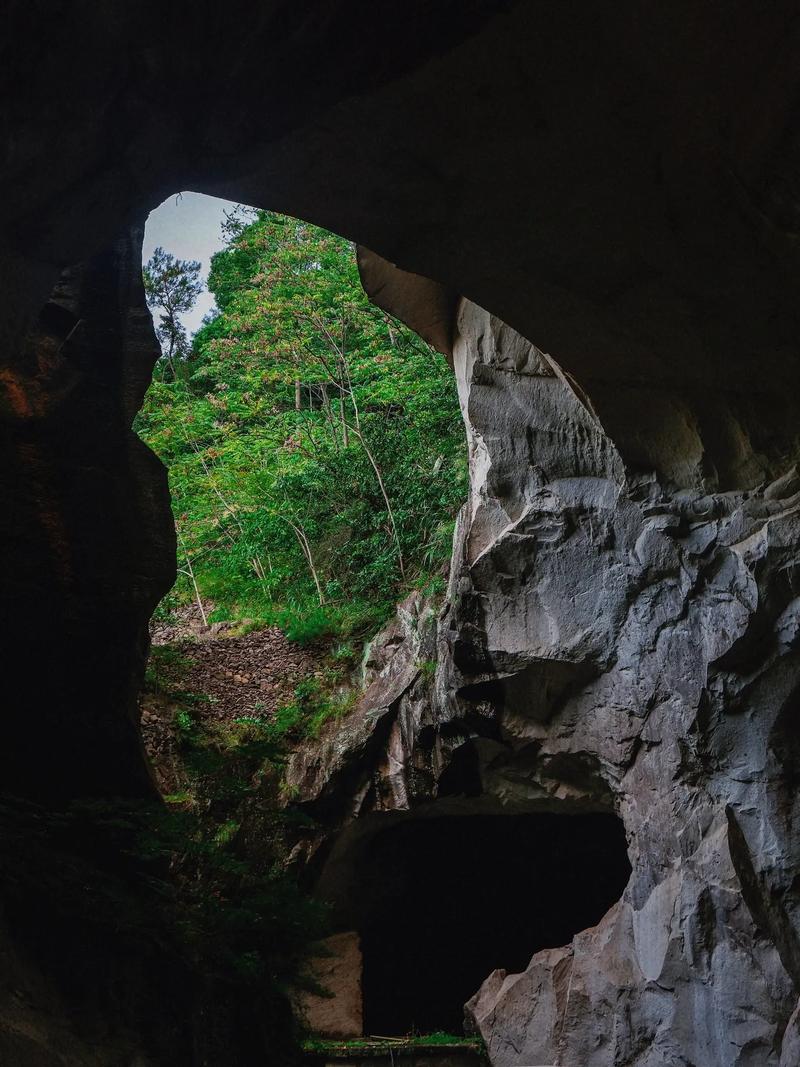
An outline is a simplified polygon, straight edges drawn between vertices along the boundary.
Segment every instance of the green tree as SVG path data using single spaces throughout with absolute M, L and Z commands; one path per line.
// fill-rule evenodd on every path
M 203 288 L 199 278 L 201 266 L 199 262 L 178 259 L 158 246 L 142 270 L 146 298 L 149 307 L 160 312 L 156 331 L 170 375 L 175 379 L 177 361 L 187 357 L 189 350 L 188 338 L 180 316 L 191 310 Z
M 384 620 L 399 595 L 413 585 L 435 583 L 449 553 L 454 516 L 466 493 L 465 444 L 454 379 L 444 360 L 410 331 L 370 304 L 360 284 L 352 245 L 339 237 L 295 219 L 264 212 L 230 217 L 225 227 L 226 247 L 213 258 L 209 283 L 219 309 L 195 335 L 188 379 L 153 383 L 139 429 L 168 465 L 179 530 L 185 550 L 187 596 L 195 579 L 200 589 L 231 612 L 282 619 L 290 630 L 373 628 Z

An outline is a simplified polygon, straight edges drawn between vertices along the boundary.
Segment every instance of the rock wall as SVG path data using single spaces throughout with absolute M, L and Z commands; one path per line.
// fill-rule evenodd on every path
M 461 311 L 454 358 L 470 437 L 472 493 L 449 625 L 456 674 L 449 684 L 460 697 L 498 678 L 492 700 L 505 750 L 483 752 L 483 784 L 501 798 L 520 792 L 519 754 L 526 753 L 522 789 L 542 790 L 555 800 L 603 781 L 626 825 L 633 875 L 623 898 L 596 929 L 580 934 L 570 946 L 537 955 L 522 975 L 493 974 L 468 1006 L 498 1065 L 552 1063 L 607 1067 L 622 1065 L 700 1064 L 716 1067 L 778 1063 L 782 1034 L 798 993 L 795 801 L 789 750 L 798 728 L 800 605 L 800 482 L 793 467 L 778 481 L 749 492 L 713 492 L 699 484 L 663 484 L 651 473 L 631 473 L 584 397 L 551 360 L 481 310 L 466 304 Z
M 63 272 L 44 307 L 5 353 L 0 368 L 0 459 L 4 505 L 0 514 L 0 585 L 3 591 L 0 640 L 13 694 L 13 713 L 4 715 L 0 765 L 0 782 L 9 793 L 50 800 L 90 794 L 140 794 L 151 789 L 138 731 L 137 693 L 148 650 L 147 619 L 175 578 L 174 532 L 164 467 L 131 430 L 159 351 L 141 282 L 141 228 L 128 230 L 104 252 Z
M 700 477 L 676 484 L 630 465 L 603 428 L 589 399 L 552 359 L 473 303 L 461 302 L 453 352 L 470 449 L 471 497 L 459 520 L 448 599 L 438 613 L 411 599 L 372 651 L 374 679 L 346 728 L 296 758 L 291 775 L 310 809 L 330 825 L 345 822 L 322 867 L 320 890 L 342 894 L 349 855 L 382 812 L 446 810 L 615 810 L 625 823 L 633 874 L 622 898 L 596 928 L 584 931 L 568 946 L 539 953 L 522 974 L 493 973 L 469 1003 L 466 1015 L 485 1037 L 495 1067 L 554 1064 L 564 1067 L 751 1067 L 794 1063 L 792 1027 L 783 1037 L 800 989 L 797 807 L 800 707 L 800 478 L 788 458 L 783 478 L 747 491 L 718 492 Z
M 311 988 L 294 991 L 292 995 L 292 1007 L 304 1026 L 316 1037 L 346 1039 L 363 1036 L 363 1007 L 362 984 L 363 960 L 358 934 L 353 931 L 345 931 L 326 938 L 317 948 L 318 954 L 310 959 L 305 977 L 311 981 Z

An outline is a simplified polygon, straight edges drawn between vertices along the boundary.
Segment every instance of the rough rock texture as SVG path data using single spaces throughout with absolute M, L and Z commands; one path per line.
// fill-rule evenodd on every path
M 310 1032 L 319 1037 L 332 1038 L 351 1038 L 363 1035 L 362 974 L 363 965 L 358 933 L 347 931 L 327 937 L 321 944 L 321 954 L 312 959 L 308 972 L 311 978 L 324 992 L 301 991 L 293 996 L 294 1007 Z
M 435 681 L 421 665 L 431 646 L 430 627 L 414 625 L 408 604 L 384 641 L 379 701 L 374 681 L 352 722 L 360 724 L 356 746 L 346 727 L 334 754 L 329 744 L 301 757 L 308 807 L 329 820 L 334 810 L 324 797 L 347 786 L 366 834 L 374 810 L 429 811 L 441 807 L 563 811 L 613 807 L 625 822 L 633 873 L 623 896 L 597 927 L 579 934 L 571 945 L 537 954 L 522 975 L 492 974 L 467 1008 L 496 1065 L 750 1067 L 793 1062 L 796 1022 L 783 1034 L 798 998 L 799 966 L 796 808 L 800 671 L 800 480 L 793 466 L 783 478 L 755 490 L 712 493 L 629 469 L 586 398 L 550 358 L 481 308 L 462 302 L 453 354 L 470 444 L 471 498 L 459 522 L 448 601 L 435 621 L 438 649 Z M 339 884 L 357 833 L 353 823 L 330 853 L 320 884 Z M 369 743 L 362 730 L 369 721 L 380 728 Z M 406 641 L 395 644 L 404 620 Z
M 111 835 L 76 844 L 59 832 L 65 804 L 74 797 L 156 797 L 155 786 L 143 755 L 137 698 L 148 649 L 148 619 L 175 575 L 174 529 L 164 467 L 130 429 L 159 351 L 141 283 L 141 228 L 127 231 L 108 251 L 64 272 L 36 320 L 0 369 L 0 465 L 4 505 L 0 513 L 2 607 L 0 629 L 4 684 L 0 754 L 0 1063 L 15 1067 L 159 1067 L 163 1064 L 243 1065 L 258 1062 L 289 1033 L 288 1019 L 275 1012 L 272 1035 L 262 1033 L 266 999 L 234 994 L 212 975 L 200 974 L 158 924 L 158 899 L 146 894 L 147 875 Z M 136 886 L 141 894 L 140 908 L 154 912 L 131 934 L 131 898 L 137 915 Z M 119 903 L 116 921 L 102 920 L 109 895 Z
M 398 607 L 395 619 L 367 649 L 363 666 L 363 696 L 347 718 L 330 722 L 323 730 L 319 742 L 299 747 L 291 756 L 286 776 L 289 789 L 327 819 L 350 819 L 377 810 L 402 810 L 409 806 L 410 770 L 404 760 L 413 747 L 413 735 L 422 727 L 424 715 L 432 726 L 436 720 L 430 709 L 429 678 L 425 676 L 424 665 L 433 666 L 436 649 L 436 612 L 418 593 L 413 593 Z M 418 767 L 430 786 L 434 782 L 425 762 Z M 402 712 L 413 706 L 417 712 L 412 721 Z M 411 735 L 404 733 L 405 725 L 411 729 Z
M 463 306 L 454 358 L 469 426 L 473 469 L 472 501 L 450 624 L 457 686 L 462 694 L 493 673 L 502 681 L 492 700 L 506 745 L 528 749 L 527 780 L 556 798 L 595 777 L 606 784 L 626 825 L 634 874 L 622 900 L 597 929 L 579 936 L 570 948 L 537 956 L 523 976 L 490 980 L 470 1007 L 497 1064 L 547 1063 L 752 1065 L 778 1062 L 783 1029 L 797 997 L 798 967 L 794 753 L 800 670 L 800 481 L 793 466 L 783 478 L 751 492 L 708 493 L 628 471 L 587 401 L 548 358 L 477 308 Z M 515 793 L 513 755 L 487 761 L 483 777 L 494 793 Z
M 7 13 L 2 53 L 3 143 L 4 329 L 13 339 L 25 314 L 36 314 L 60 269 L 108 246 L 122 226 L 182 186 L 304 216 L 352 237 L 394 263 L 467 295 L 546 348 L 586 387 L 613 438 L 638 464 L 673 478 L 698 468 L 728 489 L 775 475 L 797 436 L 796 283 L 799 36 L 793 3 L 780 0 L 757 12 L 746 2 L 717 5 L 680 0 L 665 7 L 631 0 L 614 5 L 450 0 L 372 3 L 269 1 L 255 11 L 247 0 L 171 4 L 168 18 L 153 0 L 138 5 L 65 3 L 48 11 L 14 0 Z
M 782 1052 L 780 1063 L 780 1067 L 790 1067 L 800 1061 L 800 1005 L 799 1003 L 790 1020 L 783 1037 Z

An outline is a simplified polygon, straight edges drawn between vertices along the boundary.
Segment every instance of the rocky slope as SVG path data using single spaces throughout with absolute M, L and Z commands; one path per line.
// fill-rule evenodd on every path
M 196 605 L 181 607 L 169 621 L 156 623 L 150 627 L 155 651 L 150 657 L 150 680 L 140 697 L 142 739 L 162 794 L 174 794 L 183 787 L 185 771 L 182 765 L 180 732 L 175 716 L 182 704 L 176 694 L 189 697 L 193 722 L 206 733 L 216 728 L 231 730 L 242 720 L 270 721 L 280 706 L 292 702 L 298 683 L 312 679 L 322 664 L 322 651 L 292 644 L 277 627 L 260 628 L 238 636 L 232 623 L 205 624 Z M 204 605 L 208 615 L 213 609 L 213 604 Z

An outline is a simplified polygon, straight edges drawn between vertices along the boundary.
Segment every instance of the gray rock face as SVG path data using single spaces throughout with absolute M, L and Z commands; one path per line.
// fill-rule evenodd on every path
M 473 475 L 472 495 L 450 622 L 453 655 L 451 691 L 460 694 L 495 674 L 504 692 L 494 703 L 505 751 L 485 754 L 483 785 L 505 801 L 542 792 L 555 801 L 593 793 L 592 781 L 605 783 L 626 826 L 633 873 L 622 900 L 595 929 L 578 935 L 571 946 L 538 954 L 523 975 L 492 974 L 468 1007 L 497 1064 L 559 1063 L 603 1067 L 622 1064 L 751 1065 L 779 1062 L 782 1031 L 796 1000 L 798 973 L 794 769 L 797 753 L 800 613 L 798 555 L 800 483 L 794 471 L 766 488 L 745 493 L 704 493 L 700 486 L 666 486 L 628 469 L 585 399 L 548 358 L 473 305 L 462 307 L 454 358 L 469 432 Z
M 750 1067 L 796 1063 L 797 1025 L 790 1022 L 799 986 L 797 787 L 800 773 L 800 479 L 793 467 L 771 485 L 741 492 L 709 492 L 700 478 L 670 485 L 626 460 L 606 433 L 588 399 L 548 356 L 466 300 L 460 309 L 453 355 L 470 447 L 471 497 L 458 523 L 448 600 L 436 618 L 420 628 L 407 604 L 379 658 L 380 701 L 367 694 L 353 721 L 381 723 L 372 745 L 339 748 L 336 757 L 304 754 L 301 796 L 314 806 L 330 789 L 350 789 L 350 815 L 385 810 L 421 810 L 457 802 L 441 796 L 448 772 L 469 754 L 479 776 L 469 804 L 489 810 L 615 810 L 625 823 L 633 874 L 622 898 L 595 928 L 580 932 L 570 945 L 537 953 L 523 974 L 492 973 L 467 1007 L 468 1020 L 483 1034 L 496 1067 L 555 1064 L 565 1067 Z M 420 649 L 436 630 L 435 679 Z

